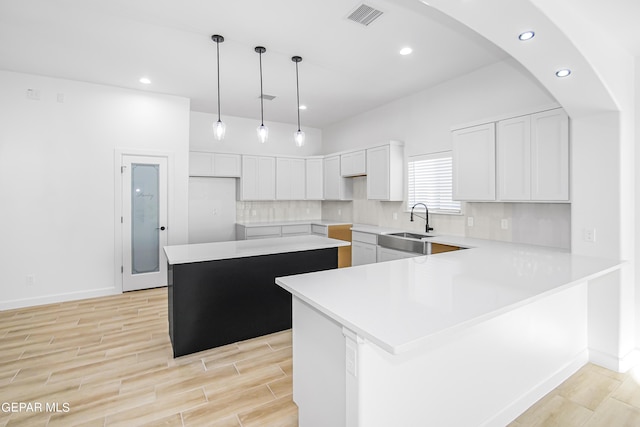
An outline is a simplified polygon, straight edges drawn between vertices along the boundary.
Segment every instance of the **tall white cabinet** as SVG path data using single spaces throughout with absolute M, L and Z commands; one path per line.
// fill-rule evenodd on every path
M 525 201 L 531 199 L 531 116 L 524 116 L 498 122 L 497 127 L 497 165 L 498 199 L 508 201 Z
M 569 201 L 569 142 L 568 117 L 564 110 L 558 109 L 531 115 L 531 199 L 545 201 Z
M 341 159 L 340 155 L 332 155 L 324 158 L 323 169 L 323 175 L 324 197 L 325 200 L 352 200 L 353 196 L 353 181 L 347 178 L 342 177 L 341 172 Z
M 453 159 L 453 199 L 471 201 L 491 201 L 496 200 L 495 181 L 496 162 L 495 157 L 495 123 L 490 123 L 457 130 L 452 132 Z
M 402 201 L 404 198 L 404 188 L 403 184 L 404 174 L 404 148 L 401 142 L 393 141 L 382 146 L 370 148 L 366 150 L 367 173 L 367 199 L 373 200 L 394 201 Z
M 240 200 L 275 200 L 276 196 L 276 157 L 242 155 L 242 176 L 240 180 L 240 187 L 239 196 Z
M 306 176 L 305 165 L 305 159 L 301 158 L 286 158 L 278 157 L 276 161 L 276 200 L 305 200 L 305 180 Z
M 307 200 L 321 200 L 324 198 L 323 183 L 323 157 L 318 157 L 316 158 L 308 158 L 305 160 L 306 164 L 306 170 L 305 183 L 306 189 L 305 193 Z

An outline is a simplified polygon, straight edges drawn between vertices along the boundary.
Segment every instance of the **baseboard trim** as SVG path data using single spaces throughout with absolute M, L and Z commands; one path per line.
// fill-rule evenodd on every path
M 586 349 L 577 355 L 573 360 L 569 362 L 521 396 L 486 422 L 481 425 L 485 427 L 503 427 L 510 423 L 544 396 L 554 389 L 576 372 L 589 361 L 589 353 Z
M 121 292 L 113 287 L 103 288 L 86 291 L 81 291 L 42 296 L 31 298 L 20 299 L 5 301 L 0 301 L 0 311 L 22 308 L 57 303 L 79 300 L 120 294 Z
M 631 351 L 621 358 L 610 354 L 591 349 L 589 351 L 589 362 L 613 371 L 623 373 L 640 364 L 640 349 L 635 348 Z

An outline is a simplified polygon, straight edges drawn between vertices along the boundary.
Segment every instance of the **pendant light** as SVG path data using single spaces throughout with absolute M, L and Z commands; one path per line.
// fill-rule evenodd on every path
M 259 53 L 260 61 L 260 94 L 261 116 L 261 125 L 257 129 L 258 137 L 261 143 L 265 143 L 268 138 L 268 128 L 264 125 L 263 112 L 263 99 L 264 101 L 263 93 L 262 70 L 262 54 L 266 52 L 266 48 L 261 46 L 257 46 L 254 50 Z
M 296 79 L 297 101 L 297 109 L 298 129 L 294 136 L 294 140 L 297 147 L 302 147 L 305 142 L 305 134 L 300 128 L 300 107 L 299 86 L 298 67 L 298 63 L 302 61 L 302 57 L 298 56 L 294 56 L 290 59 L 296 64 Z
M 220 141 L 224 139 L 226 128 L 225 124 L 221 121 L 220 114 L 220 85 L 219 48 L 219 44 L 224 41 L 224 37 L 220 35 L 212 35 L 211 38 L 216 43 L 217 61 L 217 102 L 218 118 L 217 122 L 213 126 L 214 136 L 216 140 Z

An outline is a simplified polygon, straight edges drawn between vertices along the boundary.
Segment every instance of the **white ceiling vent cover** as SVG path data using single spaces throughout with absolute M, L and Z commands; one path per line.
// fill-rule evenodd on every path
M 365 4 L 360 5 L 346 18 L 357 23 L 367 26 L 382 15 L 383 12 Z

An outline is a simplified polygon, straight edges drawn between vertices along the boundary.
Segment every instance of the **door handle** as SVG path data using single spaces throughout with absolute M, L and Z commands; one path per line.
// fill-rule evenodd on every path
M 166 229 L 165 226 L 160 226 L 162 227 L 155 228 L 160 230 L 163 231 Z

